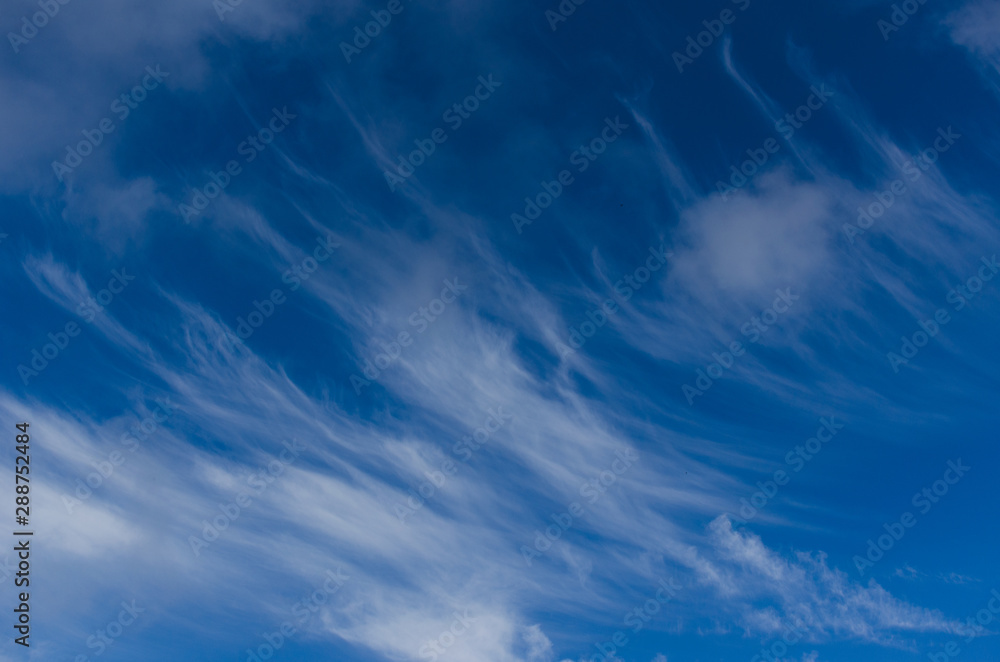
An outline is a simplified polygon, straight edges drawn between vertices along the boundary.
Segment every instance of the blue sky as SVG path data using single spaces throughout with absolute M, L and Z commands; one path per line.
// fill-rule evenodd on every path
M 16 422 L 31 424 L 33 523 L 31 648 L 6 643 L 0 660 L 294 660 L 546 662 L 842 662 L 997 659 L 1000 604 L 995 508 L 998 285 L 1000 11 L 996 2 L 637 2 L 258 2 L 43 2 L 8 2 L 1 16 L 9 47 L 0 48 L 0 262 L 4 291 L 0 420 L 13 445 Z M 16 600 L 10 550 L 0 570 L 6 605 Z

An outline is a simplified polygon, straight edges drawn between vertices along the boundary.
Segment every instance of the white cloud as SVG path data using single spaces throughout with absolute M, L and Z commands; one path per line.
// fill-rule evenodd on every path
M 951 36 L 954 41 L 981 56 L 992 58 L 1000 53 L 1000 7 L 998 3 L 986 0 L 972 0 L 960 9 L 949 15 L 946 22 L 951 29 Z
M 824 640 L 831 636 L 845 636 L 873 643 L 888 644 L 897 632 L 931 632 L 954 633 L 961 623 L 946 618 L 940 612 L 916 607 L 895 598 L 871 579 L 866 586 L 853 581 L 843 572 L 829 567 L 824 553 L 797 552 L 791 560 L 767 548 L 759 536 L 744 530 L 736 531 L 726 516 L 721 516 L 710 525 L 710 538 L 714 547 L 714 557 L 708 561 L 715 571 L 708 573 L 699 568 L 704 582 L 717 587 L 737 606 L 741 618 L 752 631 L 773 634 L 796 626 L 808 640 Z

